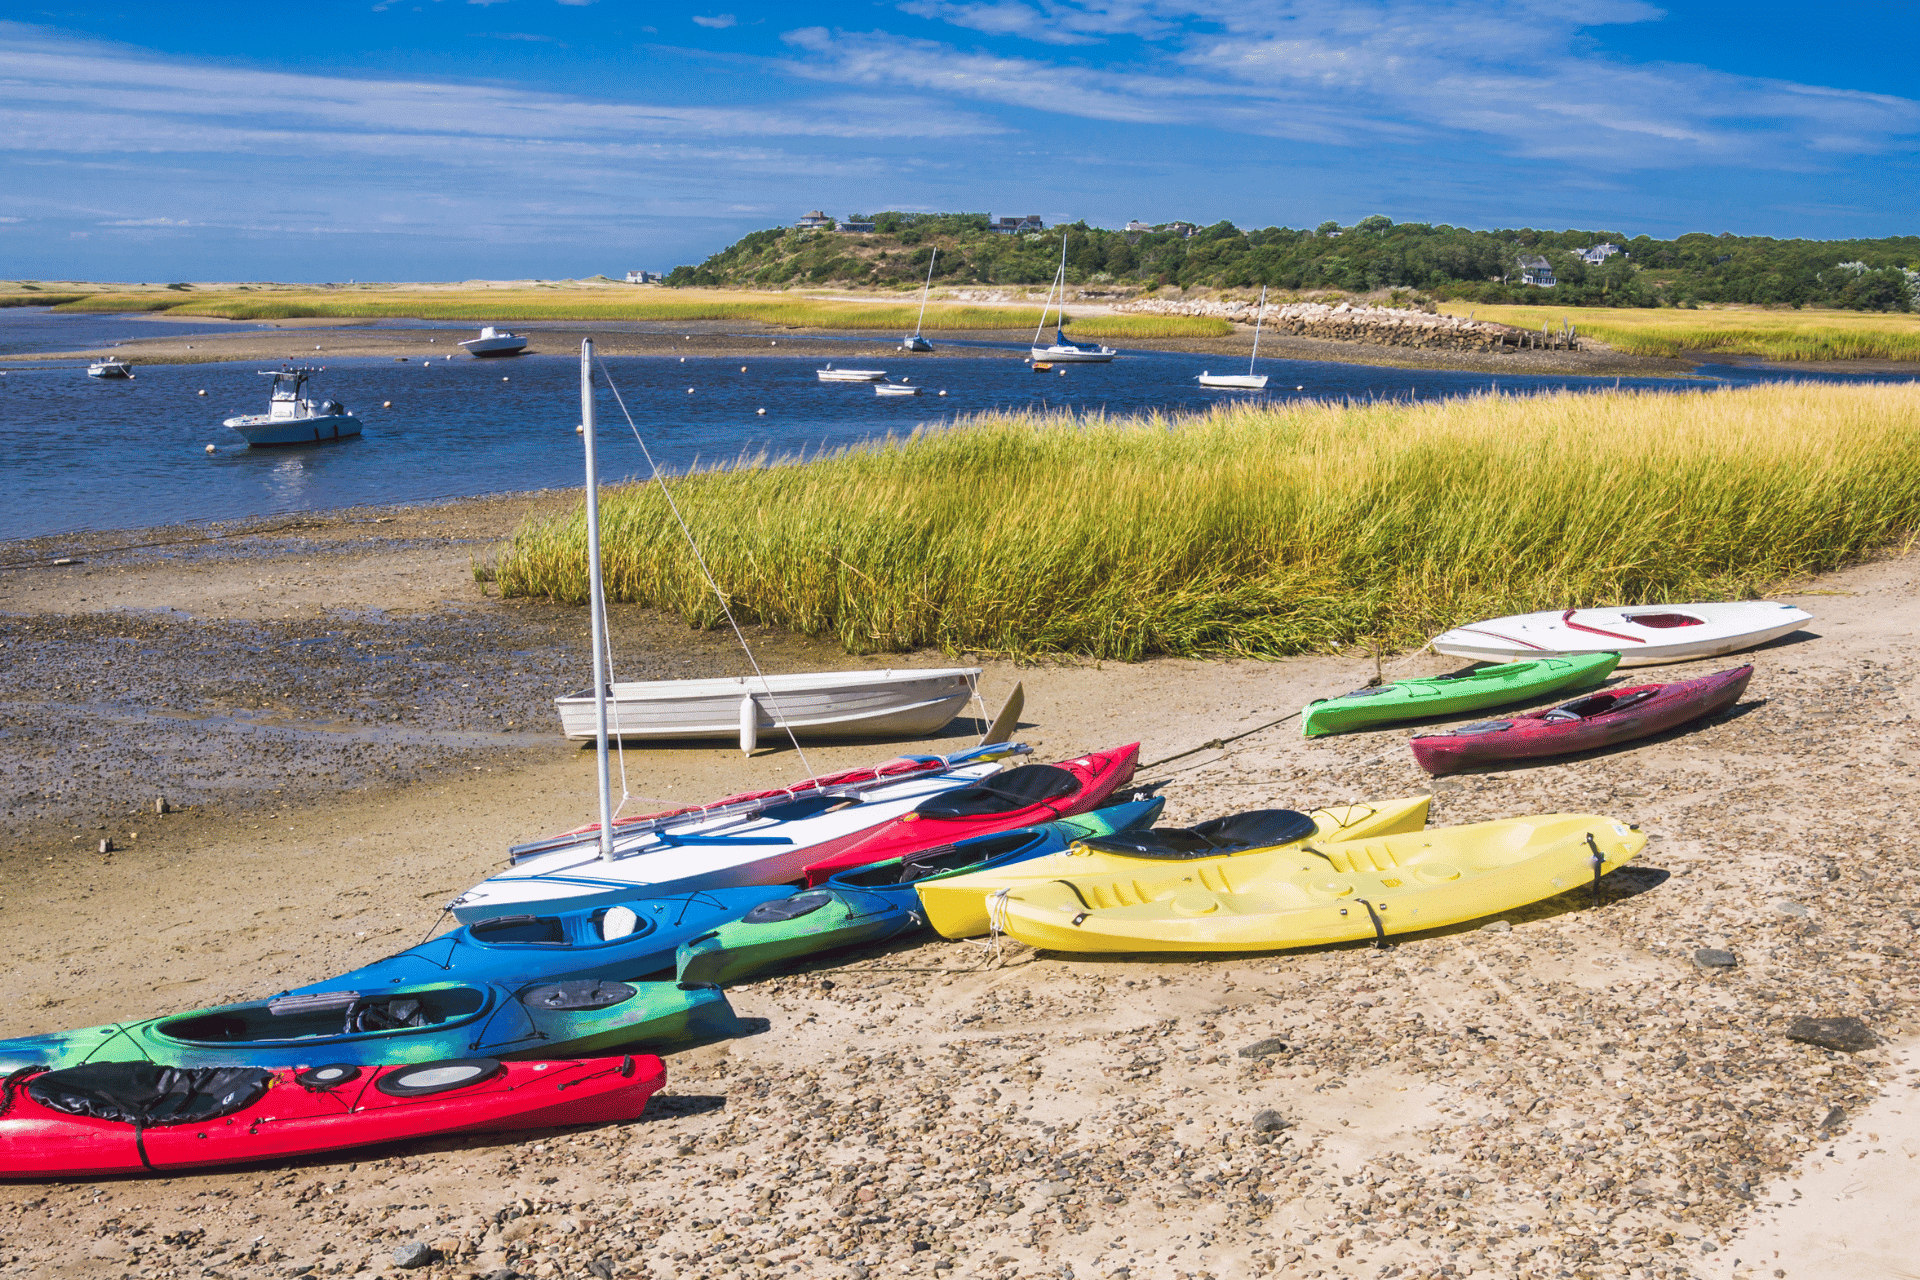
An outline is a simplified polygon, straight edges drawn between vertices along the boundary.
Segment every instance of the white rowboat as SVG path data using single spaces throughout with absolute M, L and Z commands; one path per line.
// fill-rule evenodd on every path
M 920 394 L 921 389 L 917 386 L 909 385 L 905 383 L 880 382 L 873 385 L 876 395 L 885 396 L 911 396 Z
M 104 358 L 89 365 L 88 375 L 95 378 L 131 380 L 134 376 L 129 362 L 120 359 Z
M 1438 653 L 1481 661 L 1502 662 L 1541 656 L 1620 652 L 1622 666 L 1641 666 L 1718 656 L 1758 646 L 1788 634 L 1813 617 L 1795 606 L 1765 601 L 1752 601 L 1550 611 L 1494 619 L 1452 629 L 1433 638 L 1429 645 Z
M 742 751 L 753 751 L 761 732 L 789 730 L 801 738 L 903 738 L 931 734 L 948 724 L 972 698 L 980 668 L 873 670 L 666 681 L 613 683 L 609 689 L 608 732 L 611 737 L 631 739 L 739 739 Z M 589 693 L 556 698 L 563 731 L 573 741 L 596 737 L 593 694 Z
M 829 364 L 815 373 L 820 382 L 877 382 L 885 380 L 886 370 L 842 369 L 835 369 Z

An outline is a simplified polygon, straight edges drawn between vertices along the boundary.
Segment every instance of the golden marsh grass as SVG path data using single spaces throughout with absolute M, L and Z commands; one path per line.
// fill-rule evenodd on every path
M 1670 358 L 1688 350 L 1746 355 L 1784 362 L 1860 359 L 1920 360 L 1920 315 L 1826 310 L 1776 311 L 1735 309 L 1566 308 L 1448 304 L 1443 310 L 1535 330 L 1545 323 L 1557 330 L 1563 320 L 1574 324 L 1582 335 L 1595 337 L 1623 353 Z
M 1277 656 L 1370 640 L 1404 648 L 1469 619 L 1549 607 L 1745 597 L 1909 539 L 1920 526 L 1920 388 L 1778 386 L 1700 393 L 1626 392 L 1470 399 L 1410 406 L 1229 407 L 1188 420 L 989 415 L 793 465 L 757 461 L 673 479 L 672 489 L 717 579 L 740 614 L 864 652 L 923 648 L 1134 659 L 1155 654 Z M 672 610 L 702 628 L 717 624 L 717 607 L 653 485 L 608 490 L 602 508 L 605 575 L 610 598 Z M 582 513 L 531 520 L 502 551 L 495 571 L 503 593 L 580 603 L 587 596 Z

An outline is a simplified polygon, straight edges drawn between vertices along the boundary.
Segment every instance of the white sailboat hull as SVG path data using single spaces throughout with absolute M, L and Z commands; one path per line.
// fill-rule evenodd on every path
M 698 680 L 616 683 L 610 687 L 608 735 L 626 739 L 732 739 L 741 735 L 749 702 L 755 733 L 791 730 L 801 738 L 845 737 L 876 738 L 923 736 L 947 725 L 970 701 L 980 668 L 963 668 L 778 675 Z M 596 734 L 592 693 L 556 698 L 563 730 L 569 740 L 591 740 Z
M 806 866 L 849 846 L 875 827 L 907 813 L 928 797 L 992 776 L 1001 766 L 988 761 L 865 791 L 844 807 L 789 821 L 737 816 L 690 821 L 684 825 L 625 839 L 615 830 L 616 858 L 602 861 L 592 840 L 535 856 L 474 886 L 449 906 L 462 924 L 503 915 L 549 912 L 604 905 L 631 899 L 738 886 L 773 884 L 802 879 Z M 675 840 L 704 837 L 713 842 L 678 844 Z M 757 839 L 787 843 L 750 843 Z
M 1109 363 L 1119 354 L 1117 350 L 1103 346 L 1087 347 L 1072 345 L 1055 345 L 1046 347 L 1032 346 L 1031 357 L 1034 361 L 1054 364 L 1067 363 Z
M 521 354 L 529 344 L 529 338 L 521 335 L 505 335 L 496 337 L 466 340 L 457 344 L 473 356 L 483 358 L 503 357 Z
M 921 335 L 915 334 L 903 338 L 901 347 L 903 351 L 924 353 L 934 351 L 933 345 Z
M 1548 611 L 1483 621 L 1441 633 L 1429 643 L 1439 653 L 1481 661 L 1500 662 L 1544 656 L 1620 652 L 1622 667 L 1650 665 L 1718 656 L 1758 646 L 1792 632 L 1813 616 L 1791 605 L 1758 601 Z
M 1269 375 L 1214 375 L 1204 373 L 1195 377 L 1201 387 L 1228 389 L 1261 390 L 1265 388 L 1269 379 Z
M 818 380 L 822 382 L 877 382 L 885 379 L 886 370 L 828 369 L 815 370 Z

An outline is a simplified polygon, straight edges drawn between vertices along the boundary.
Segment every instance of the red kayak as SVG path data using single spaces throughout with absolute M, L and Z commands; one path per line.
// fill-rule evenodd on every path
M 1653 735 L 1733 706 L 1746 688 L 1754 669 L 1749 665 L 1689 680 L 1600 691 L 1546 710 L 1528 713 L 1509 719 L 1482 721 L 1441 733 L 1414 737 L 1409 744 L 1418 763 L 1430 774 L 1441 775 L 1495 762 L 1555 756 L 1601 748 Z
M 456 1133 L 538 1128 L 637 1118 L 666 1079 L 662 1059 L 649 1055 L 548 1061 L 469 1059 L 394 1066 L 323 1065 L 301 1069 L 169 1068 L 146 1062 L 93 1063 L 50 1072 L 29 1068 L 6 1078 L 0 1093 L 0 1177 L 41 1178 L 122 1174 L 299 1157 L 370 1144 Z
M 988 777 L 977 783 L 927 798 L 913 811 L 885 823 L 849 847 L 805 867 L 808 886 L 817 885 L 839 872 L 890 860 L 963 839 L 1042 824 L 1097 808 L 1133 777 L 1140 743 L 1093 753 L 1054 765 L 1023 765 Z

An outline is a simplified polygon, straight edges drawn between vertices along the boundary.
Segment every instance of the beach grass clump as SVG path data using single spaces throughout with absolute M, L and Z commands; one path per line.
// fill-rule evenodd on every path
M 1745 355 L 1783 362 L 1858 360 L 1920 361 L 1920 314 L 1813 310 L 1595 308 L 1448 305 L 1447 312 L 1537 330 L 1545 323 L 1557 331 L 1563 321 L 1575 325 L 1581 335 L 1595 338 L 1626 354 L 1672 358 L 1687 352 Z
M 1223 318 L 1149 315 L 1101 315 L 1069 318 L 1068 327 L 1074 337 L 1125 340 L 1140 340 L 1164 338 L 1212 338 L 1228 336 L 1234 332 L 1235 324 Z
M 1229 407 L 1188 419 L 989 414 L 797 463 L 760 460 L 672 479 L 671 491 L 735 615 L 838 641 L 850 652 L 938 649 L 1136 659 L 1152 655 L 1273 657 L 1364 642 L 1404 648 L 1471 619 L 1545 608 L 1749 597 L 1911 538 L 1920 526 L 1920 388 L 1781 385 L 1702 393 L 1626 392 L 1473 398 L 1416 405 Z M 719 608 L 655 485 L 607 490 L 601 515 L 608 597 L 674 611 L 699 628 L 720 623 Z M 533 518 L 500 553 L 496 574 L 502 594 L 578 603 L 586 599 L 584 514 Z

